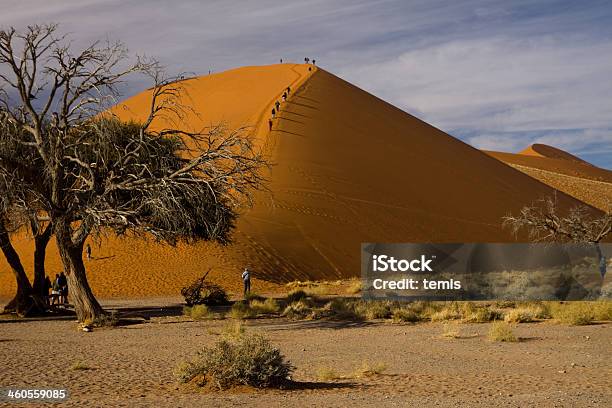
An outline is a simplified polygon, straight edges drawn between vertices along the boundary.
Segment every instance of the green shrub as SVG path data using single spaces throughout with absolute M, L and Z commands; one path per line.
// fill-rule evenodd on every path
M 185 383 L 189 382 L 201 386 L 208 385 L 220 389 L 225 389 L 240 385 L 246 385 L 259 388 L 276 387 L 285 383 L 294 368 L 284 357 L 278 348 L 274 347 L 266 338 L 257 334 L 244 334 L 234 339 L 225 338 L 218 341 L 211 347 L 207 347 L 200 351 L 194 361 L 180 365 L 174 373 L 180 382 Z

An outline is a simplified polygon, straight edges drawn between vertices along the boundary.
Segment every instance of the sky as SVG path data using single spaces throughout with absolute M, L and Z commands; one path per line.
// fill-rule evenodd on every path
M 280 60 L 301 62 L 305 56 L 316 59 L 321 67 L 478 148 L 516 153 L 532 143 L 545 143 L 564 149 L 598 166 L 612 169 L 612 3 L 608 1 L 406 1 L 312 0 L 306 1 L 160 0 L 0 0 L 0 27 L 24 27 L 29 24 L 54 22 L 60 24 L 60 31 L 69 33 L 76 48 L 98 39 L 122 40 L 133 54 L 155 57 L 172 73 L 204 74 L 211 70 L 216 72 L 240 66 L 271 64 Z M 126 96 L 141 90 L 148 84 L 135 80 L 126 86 Z

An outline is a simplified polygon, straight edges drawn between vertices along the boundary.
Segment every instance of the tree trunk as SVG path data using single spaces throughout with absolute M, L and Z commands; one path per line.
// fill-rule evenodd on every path
M 82 259 L 83 241 L 77 244 L 73 243 L 70 233 L 70 227 L 64 223 L 59 223 L 55 230 L 56 240 L 66 275 L 67 275 L 69 295 L 71 300 L 74 305 L 78 320 L 83 323 L 93 323 L 104 315 L 104 311 L 93 294 L 87 280 L 85 267 Z
M 598 265 L 600 273 L 602 280 L 603 280 L 607 271 L 607 261 L 605 256 L 602 251 L 599 243 L 598 242 L 594 244 L 598 257 Z
M 34 281 L 33 286 L 34 292 L 40 296 L 47 296 L 48 294 L 45 290 L 45 277 L 46 279 L 45 267 L 46 249 L 52 234 L 52 225 L 48 224 L 42 234 L 36 234 L 35 237 L 34 264 Z
M 12 244 L 7 230 L 2 222 L 0 222 L 0 246 L 5 257 L 15 276 L 17 285 L 17 292 L 15 296 L 4 308 L 5 311 L 14 311 L 21 315 L 28 314 L 32 308 L 34 303 L 31 297 L 33 290 L 19 257 Z

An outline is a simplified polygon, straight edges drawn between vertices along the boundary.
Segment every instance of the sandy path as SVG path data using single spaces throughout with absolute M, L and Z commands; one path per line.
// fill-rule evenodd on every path
M 397 325 L 377 323 L 348 325 L 325 322 L 288 322 L 280 319 L 249 321 L 247 330 L 262 331 L 276 343 L 297 368 L 293 379 L 300 381 L 316 381 L 316 371 L 322 367 L 332 367 L 341 374 L 349 374 L 364 361 L 385 363 L 388 368 L 382 376 L 366 379 L 340 380 L 289 391 L 239 391 L 205 394 L 178 387 L 170 371 L 179 363 L 192 357 L 199 348 L 217 339 L 226 321 L 188 322 L 178 317 L 152 318 L 149 323 L 85 333 L 77 331 L 73 321 L 33 321 L 25 323 L 0 322 L 0 387 L 68 387 L 71 393 L 70 399 L 62 407 L 91 406 L 154 406 L 158 407 L 229 406 L 237 405 L 298 407 L 309 406 L 496 406 L 513 407 L 538 406 L 551 407 L 606 406 L 612 398 L 609 380 L 612 370 L 612 334 L 610 324 L 570 327 L 548 323 L 522 324 L 514 331 L 524 340 L 518 343 L 492 343 L 486 340 L 487 324 L 462 325 L 463 339 L 445 339 L 440 336 L 441 324 Z M 92 369 L 76 371 L 68 368 L 77 361 L 84 361 Z M 150 299 L 148 306 L 169 305 Z

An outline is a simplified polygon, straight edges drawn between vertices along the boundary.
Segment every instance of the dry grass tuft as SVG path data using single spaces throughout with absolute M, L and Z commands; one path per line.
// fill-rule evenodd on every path
M 253 310 L 247 302 L 236 302 L 232 307 L 229 313 L 229 315 L 231 318 L 240 320 L 254 318 L 257 314 L 255 310 Z
M 456 339 L 461 337 L 461 327 L 458 322 L 455 322 L 451 323 L 444 323 L 443 326 L 442 337 L 448 338 L 452 338 Z
M 207 306 L 203 304 L 191 306 L 185 306 L 183 309 L 183 315 L 191 318 L 195 320 L 201 320 L 210 319 L 214 316 Z
M 353 376 L 355 378 L 361 378 L 377 376 L 382 374 L 387 368 L 386 364 L 380 362 L 376 363 L 371 363 L 364 361 L 361 366 L 360 366 L 354 371 Z
M 73 370 L 79 371 L 90 370 L 91 368 L 86 362 L 79 360 L 73 363 L 70 368 Z
M 250 306 L 256 314 L 271 314 L 279 312 L 280 308 L 276 300 L 272 298 L 269 298 L 264 301 L 258 300 L 254 300 L 250 302 Z
M 490 341 L 501 342 L 517 342 L 518 338 L 513 333 L 511 325 L 505 322 L 501 321 L 494 321 L 491 325 L 488 333 L 488 337 Z

